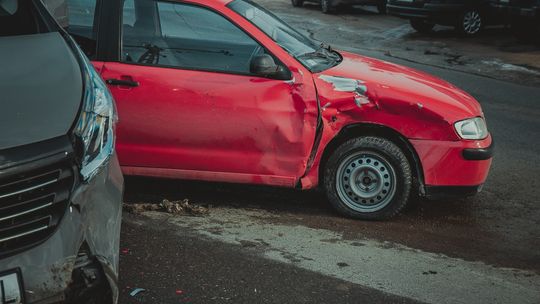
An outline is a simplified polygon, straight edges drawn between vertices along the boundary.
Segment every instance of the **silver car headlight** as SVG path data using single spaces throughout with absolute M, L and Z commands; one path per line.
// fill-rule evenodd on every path
M 107 87 L 84 54 L 79 51 L 80 55 L 84 62 L 83 67 L 85 71 L 84 76 L 85 91 L 82 109 L 79 120 L 75 128 L 74 133 L 80 140 L 82 145 L 81 158 L 81 168 L 80 173 L 85 181 L 93 177 L 106 162 L 113 153 L 114 149 L 114 126 L 117 120 L 115 105 L 112 96 Z
M 455 122 L 454 126 L 457 132 L 461 138 L 471 140 L 478 140 L 485 139 L 489 134 L 485 120 L 481 117 L 477 117 Z

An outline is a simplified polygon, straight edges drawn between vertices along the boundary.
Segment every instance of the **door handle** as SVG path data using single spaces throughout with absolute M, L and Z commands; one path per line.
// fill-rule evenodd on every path
M 137 87 L 140 85 L 139 82 L 131 80 L 112 79 L 108 79 L 107 78 L 106 83 L 110 85 L 115 85 L 133 87 Z

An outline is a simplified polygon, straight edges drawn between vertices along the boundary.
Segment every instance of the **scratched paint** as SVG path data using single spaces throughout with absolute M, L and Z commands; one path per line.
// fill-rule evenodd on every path
M 276 185 L 291 187 L 301 184 L 303 188 L 317 187 L 320 170 L 320 160 L 327 146 L 346 128 L 360 124 L 383 127 L 395 132 L 407 140 L 431 140 L 449 143 L 460 140 L 453 127 L 454 121 L 482 115 L 480 105 L 473 97 L 440 79 L 413 69 L 358 55 L 339 51 L 343 60 L 321 72 L 310 71 L 268 35 L 249 20 L 229 9 L 220 1 L 194 0 L 197 4 L 220 12 L 253 37 L 286 68 L 291 72 L 291 80 L 286 81 L 248 75 L 237 75 L 197 70 L 167 69 L 154 66 L 125 65 L 119 62 L 104 62 L 101 77 L 115 79 L 129 74 L 141 84 L 137 89 L 127 90 L 117 87 L 111 87 L 120 115 L 117 150 L 125 174 Z M 427 157 L 421 162 L 426 171 L 437 166 L 437 161 Z M 455 176 L 458 183 L 473 182 L 466 176 Z
M 453 127 L 453 123 L 461 117 L 482 116 L 481 108 L 474 98 L 445 81 L 409 68 L 382 61 L 345 52 L 341 52 L 344 58 L 341 64 L 313 76 L 321 106 L 321 117 L 324 125 L 322 138 L 313 164 L 301 182 L 303 187 L 310 188 L 319 183 L 321 159 L 326 147 L 344 128 L 360 124 L 382 127 L 395 131 L 409 141 L 414 141 L 414 146 L 423 148 L 419 152 L 426 184 L 433 185 L 455 184 L 459 185 L 481 183 L 485 178 L 489 169 L 490 162 L 465 163 L 459 154 L 452 154 L 452 158 L 444 159 L 447 164 L 460 164 L 456 168 L 467 167 L 474 175 L 461 175 L 452 170 L 452 176 L 444 174 L 444 179 L 441 171 L 445 168 L 440 159 L 430 157 L 430 153 L 418 142 L 432 141 L 431 145 L 439 142 L 441 150 L 448 151 L 452 150 L 452 145 L 461 142 Z M 475 143 L 483 147 L 489 146 L 491 139 Z
M 349 78 L 324 75 L 319 76 L 319 78 L 327 82 L 332 84 L 335 90 L 343 92 L 352 92 L 360 94 L 365 96 L 367 92 L 367 87 L 363 81 Z

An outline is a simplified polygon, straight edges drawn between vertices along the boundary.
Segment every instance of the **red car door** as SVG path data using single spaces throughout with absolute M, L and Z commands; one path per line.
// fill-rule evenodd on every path
M 116 101 L 120 119 L 117 131 L 117 151 L 125 174 L 293 186 L 304 173 L 314 141 L 318 114 L 315 90 L 311 78 L 303 80 L 301 74 L 295 75 L 294 80 L 279 80 L 253 75 L 250 71 L 250 63 L 254 56 L 270 52 L 244 31 L 214 10 L 190 4 L 153 1 L 126 0 L 124 5 L 123 46 L 121 62 L 106 62 L 102 69 L 102 77 L 107 81 Z

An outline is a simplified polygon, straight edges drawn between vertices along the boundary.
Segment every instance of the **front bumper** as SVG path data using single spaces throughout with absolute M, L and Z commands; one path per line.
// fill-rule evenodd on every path
M 387 10 L 388 14 L 404 18 L 408 18 L 433 19 L 437 19 L 446 17 L 450 15 L 453 16 L 463 10 L 464 4 L 433 4 L 427 3 L 420 6 L 416 6 L 403 4 L 399 4 L 399 2 L 395 3 L 389 3 L 387 6 Z
M 484 140 L 474 141 L 467 140 L 455 141 L 411 140 L 410 141 L 417 153 L 422 165 L 424 182 L 425 188 L 434 191 L 433 187 L 465 187 L 467 193 L 475 192 L 475 188 L 479 188 L 484 184 L 489 172 L 492 161 L 494 146 L 491 135 Z
M 526 7 L 515 6 L 502 4 L 495 4 L 497 5 L 493 5 L 496 10 L 503 13 L 508 13 L 510 16 L 515 17 L 531 18 L 531 19 L 540 17 L 540 7 L 536 6 Z
M 117 157 L 113 156 L 105 167 L 92 179 L 88 183 L 80 184 L 74 189 L 69 206 L 58 228 L 52 236 L 39 245 L 21 253 L 0 260 L 0 271 L 16 269 L 21 273 L 25 303 L 56 303 L 64 300 L 66 288 L 70 283 L 76 257 L 82 245 L 87 244 L 92 254 L 100 263 L 111 286 L 115 304 L 118 297 L 117 279 L 119 256 L 119 246 L 121 219 L 121 203 L 123 192 L 123 179 Z

